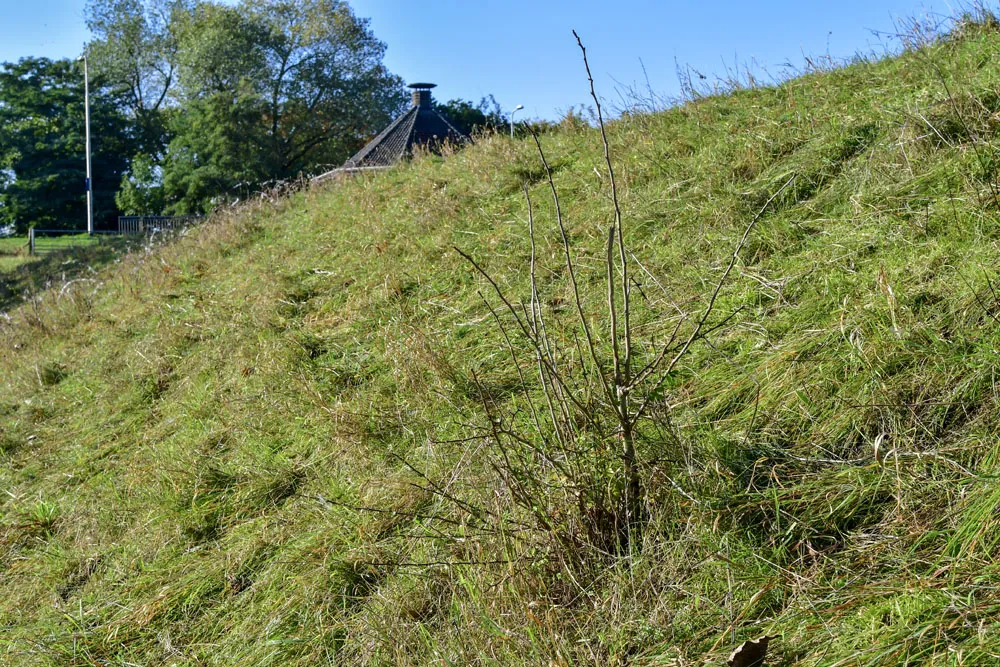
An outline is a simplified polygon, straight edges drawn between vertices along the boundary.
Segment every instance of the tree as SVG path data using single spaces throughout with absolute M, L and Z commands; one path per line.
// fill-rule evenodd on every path
M 93 70 L 107 87 L 121 102 L 124 112 L 132 119 L 137 140 L 142 150 L 148 155 L 159 156 L 169 140 L 163 110 L 169 104 L 177 82 L 178 54 L 179 43 L 176 30 L 179 19 L 190 9 L 191 0 L 88 0 L 85 10 L 86 23 L 94 38 L 85 49 Z
M 388 73 L 382 63 L 386 45 L 374 37 L 366 19 L 357 18 L 346 3 L 339 0 L 246 0 L 245 7 L 267 32 L 267 38 L 262 44 L 266 73 L 264 95 L 270 143 L 269 150 L 275 163 L 277 178 L 287 178 L 310 169 L 319 162 L 340 163 L 363 145 L 364 137 L 383 127 L 405 108 L 406 96 L 401 79 Z
M 21 233 L 31 226 L 50 228 L 84 228 L 86 223 L 84 89 L 83 74 L 73 61 L 26 58 L 18 62 L 0 64 L 0 227 L 12 224 Z M 118 112 L 119 101 L 100 94 L 91 95 L 91 124 L 93 144 L 94 219 L 97 226 L 112 226 L 117 212 L 114 203 L 114 194 L 126 165 L 123 156 L 132 154 L 133 146 L 127 133 L 126 119 Z
M 201 2 L 179 17 L 175 29 L 179 39 L 179 98 L 184 103 L 220 96 L 232 98 L 241 95 L 263 94 L 266 88 L 267 71 L 263 46 L 269 38 L 266 27 L 243 7 L 231 7 L 210 2 Z
M 287 179 L 329 164 L 340 164 L 406 106 L 402 80 L 388 73 L 382 63 L 385 47 L 370 31 L 367 21 L 356 17 L 347 4 L 338 0 L 246 0 L 234 8 L 205 1 L 186 13 L 176 29 L 179 38 L 178 99 L 183 112 L 171 126 L 174 133 L 163 164 L 164 191 L 168 208 L 176 212 L 199 212 L 235 195 L 234 189 L 252 189 L 266 181 Z
M 458 99 L 450 100 L 446 103 L 437 105 L 437 109 L 446 116 L 457 129 L 470 136 L 478 132 L 489 131 L 495 132 L 503 130 L 507 122 L 500 106 L 492 95 L 480 99 L 479 105 L 475 105 L 470 101 Z
M 85 47 L 91 67 L 108 92 L 118 100 L 122 111 L 130 120 L 130 131 L 135 140 L 136 153 L 131 157 L 129 169 L 122 175 L 120 188 L 114 199 L 125 214 L 160 214 L 164 207 L 161 163 L 171 137 L 169 129 L 170 108 L 177 85 L 177 71 L 179 63 L 177 25 L 192 5 L 192 0 L 88 0 L 85 9 L 86 24 L 95 38 Z
M 131 211 L 147 211 L 159 206 L 172 212 L 200 212 L 271 180 L 283 180 L 343 162 L 405 107 L 406 97 L 401 80 L 387 71 L 382 62 L 386 46 L 372 35 L 368 20 L 357 18 L 344 0 L 241 0 L 235 5 L 209 0 L 87 0 L 86 18 L 95 38 L 86 49 L 109 97 L 116 99 L 131 124 L 137 152 L 128 154 L 134 164 L 121 179 L 120 205 Z
M 120 190 L 115 194 L 115 203 L 123 215 L 161 215 L 165 210 L 164 191 L 162 180 L 162 169 L 152 161 L 150 157 L 140 153 L 134 157 L 128 171 L 122 175 Z
M 261 121 L 263 108 L 259 99 L 251 94 L 239 94 L 231 100 L 221 93 L 205 98 L 191 101 L 183 114 L 177 114 L 172 125 L 175 135 L 168 147 L 162 171 L 163 199 L 167 213 L 184 215 L 205 213 L 220 203 L 244 198 L 268 179 L 270 172 L 265 133 Z

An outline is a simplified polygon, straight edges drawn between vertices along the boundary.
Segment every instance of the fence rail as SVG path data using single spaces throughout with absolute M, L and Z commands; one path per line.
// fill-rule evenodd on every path
M 31 228 L 29 232 L 29 255 L 45 255 L 53 252 L 97 244 L 102 237 L 119 234 L 115 231 L 103 231 L 95 232 L 91 235 L 84 230 L 50 230 Z
M 42 255 L 66 249 L 93 245 L 108 237 L 144 234 L 159 234 L 179 231 L 198 223 L 203 216 L 119 216 L 118 230 L 96 230 L 89 235 L 86 230 L 73 230 L 29 229 L 29 255 Z
M 201 220 L 203 216 L 120 216 L 118 220 L 118 234 L 127 234 L 152 233 L 167 231 L 175 231 L 196 224 Z

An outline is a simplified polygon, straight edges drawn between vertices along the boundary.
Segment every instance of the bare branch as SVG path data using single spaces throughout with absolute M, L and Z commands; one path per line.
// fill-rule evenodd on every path
M 793 174 L 767 201 L 747 226 L 740 240 L 733 251 L 728 265 L 717 283 L 707 306 L 692 332 L 686 340 L 684 344 L 672 359 L 660 378 L 656 382 L 648 393 L 636 414 L 636 420 L 640 417 L 648 406 L 652 397 L 663 383 L 700 333 L 712 310 L 724 284 L 739 258 L 739 254 L 745 245 L 750 234 L 771 204 L 796 178 L 798 174 Z M 654 372 L 669 350 L 665 347 L 654 364 L 650 366 L 650 373 Z
M 507 298 L 503 291 L 490 274 L 483 269 L 472 257 L 455 246 L 456 251 L 472 265 L 491 285 L 498 296 L 503 302 L 514 318 L 523 335 L 539 350 L 539 341 L 532 335 L 530 330 L 522 319 L 513 305 Z M 548 359 L 543 360 L 551 377 L 558 381 L 565 390 L 564 379 L 555 369 L 548 365 Z M 578 408 L 584 409 L 583 404 L 579 402 L 572 392 L 567 392 L 570 398 Z
M 582 301 L 577 283 L 570 245 L 562 214 L 558 193 L 555 187 L 551 169 L 536 133 L 532 130 L 532 136 L 547 176 L 548 181 L 553 197 L 558 226 L 560 230 L 566 264 L 574 295 L 574 300 L 581 323 L 588 345 L 589 351 L 609 401 L 614 402 L 615 396 L 604 375 L 599 372 L 601 365 L 596 350 L 592 333 L 583 310 Z
M 631 287 L 629 279 L 621 210 L 618 196 L 617 183 L 610 153 L 610 149 L 601 105 L 595 90 L 594 83 L 585 48 L 579 35 L 573 29 L 573 34 L 581 51 L 590 87 L 590 94 L 595 104 L 603 144 L 605 161 L 611 185 L 614 211 L 614 226 L 612 230 L 612 237 L 617 231 L 617 237 L 622 285 L 622 309 L 625 343 L 624 355 L 620 360 L 621 386 L 630 385 L 632 348 L 631 329 Z M 617 337 L 615 336 L 613 342 L 615 347 L 616 365 L 620 364 Z M 609 260 L 608 271 L 612 271 L 612 264 Z

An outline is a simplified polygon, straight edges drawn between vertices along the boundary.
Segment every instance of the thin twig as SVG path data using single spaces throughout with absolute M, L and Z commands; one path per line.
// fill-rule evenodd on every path
M 709 302 L 701 317 L 690 335 L 649 392 L 636 414 L 636 420 L 643 414 L 651 399 L 698 336 L 707 319 L 713 310 L 715 303 L 724 284 L 739 258 L 739 254 L 745 245 L 751 233 L 770 205 L 795 179 L 798 174 L 793 174 L 767 201 L 747 226 L 739 242 L 734 249 L 727 267 L 716 285 Z M 651 367 L 654 371 L 667 353 L 667 348 L 664 348 L 656 363 Z
M 595 104 L 604 150 L 604 156 L 612 191 L 612 199 L 614 210 L 614 227 L 612 234 L 616 232 L 618 245 L 623 296 L 622 309 L 625 343 L 624 355 L 621 359 L 623 387 L 630 384 L 630 366 L 632 350 L 631 330 L 630 285 L 621 211 L 615 174 L 611 158 L 609 144 L 601 104 L 595 90 L 594 83 L 585 47 L 574 29 L 573 34 L 581 51 L 590 87 L 590 94 Z M 609 263 L 609 272 L 613 269 Z M 617 347 L 617 338 L 614 343 Z
M 503 302 L 516 321 L 523 335 L 538 349 L 539 343 L 531 333 L 527 325 L 521 318 L 516 309 L 490 274 L 483 269 L 472 257 L 457 247 L 453 249 L 470 263 L 491 285 L 498 296 Z M 564 378 L 549 366 L 550 377 L 555 378 L 565 389 Z M 575 397 L 574 392 L 568 391 L 569 399 L 580 408 L 585 411 L 585 406 Z
M 540 424 L 534 406 L 529 394 L 526 381 L 515 351 L 509 336 L 498 314 L 482 293 L 477 291 L 478 294 L 490 312 L 497 324 L 505 341 L 510 355 L 518 375 L 521 388 L 526 402 L 529 406 L 533 421 L 537 429 L 541 432 Z
M 598 372 L 601 366 L 596 350 L 592 333 L 583 310 L 582 301 L 577 283 L 571 249 L 562 214 L 558 193 L 555 187 L 551 169 L 536 133 L 532 130 L 532 136 L 547 176 L 548 181 L 553 197 L 557 222 L 560 230 L 566 264 L 574 294 L 574 300 L 581 323 L 588 345 L 589 351 L 609 401 L 614 402 L 614 394 L 603 373 Z

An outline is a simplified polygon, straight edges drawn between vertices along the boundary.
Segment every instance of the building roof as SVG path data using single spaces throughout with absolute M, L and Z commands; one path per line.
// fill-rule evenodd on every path
M 429 90 L 435 85 L 420 83 L 409 85 L 414 89 L 412 106 L 403 114 L 397 118 L 378 135 L 343 165 L 343 169 L 353 169 L 390 166 L 411 154 L 415 145 L 428 146 L 431 150 L 445 142 L 460 143 L 467 141 L 469 137 L 455 128 L 447 119 L 434 108 Z

